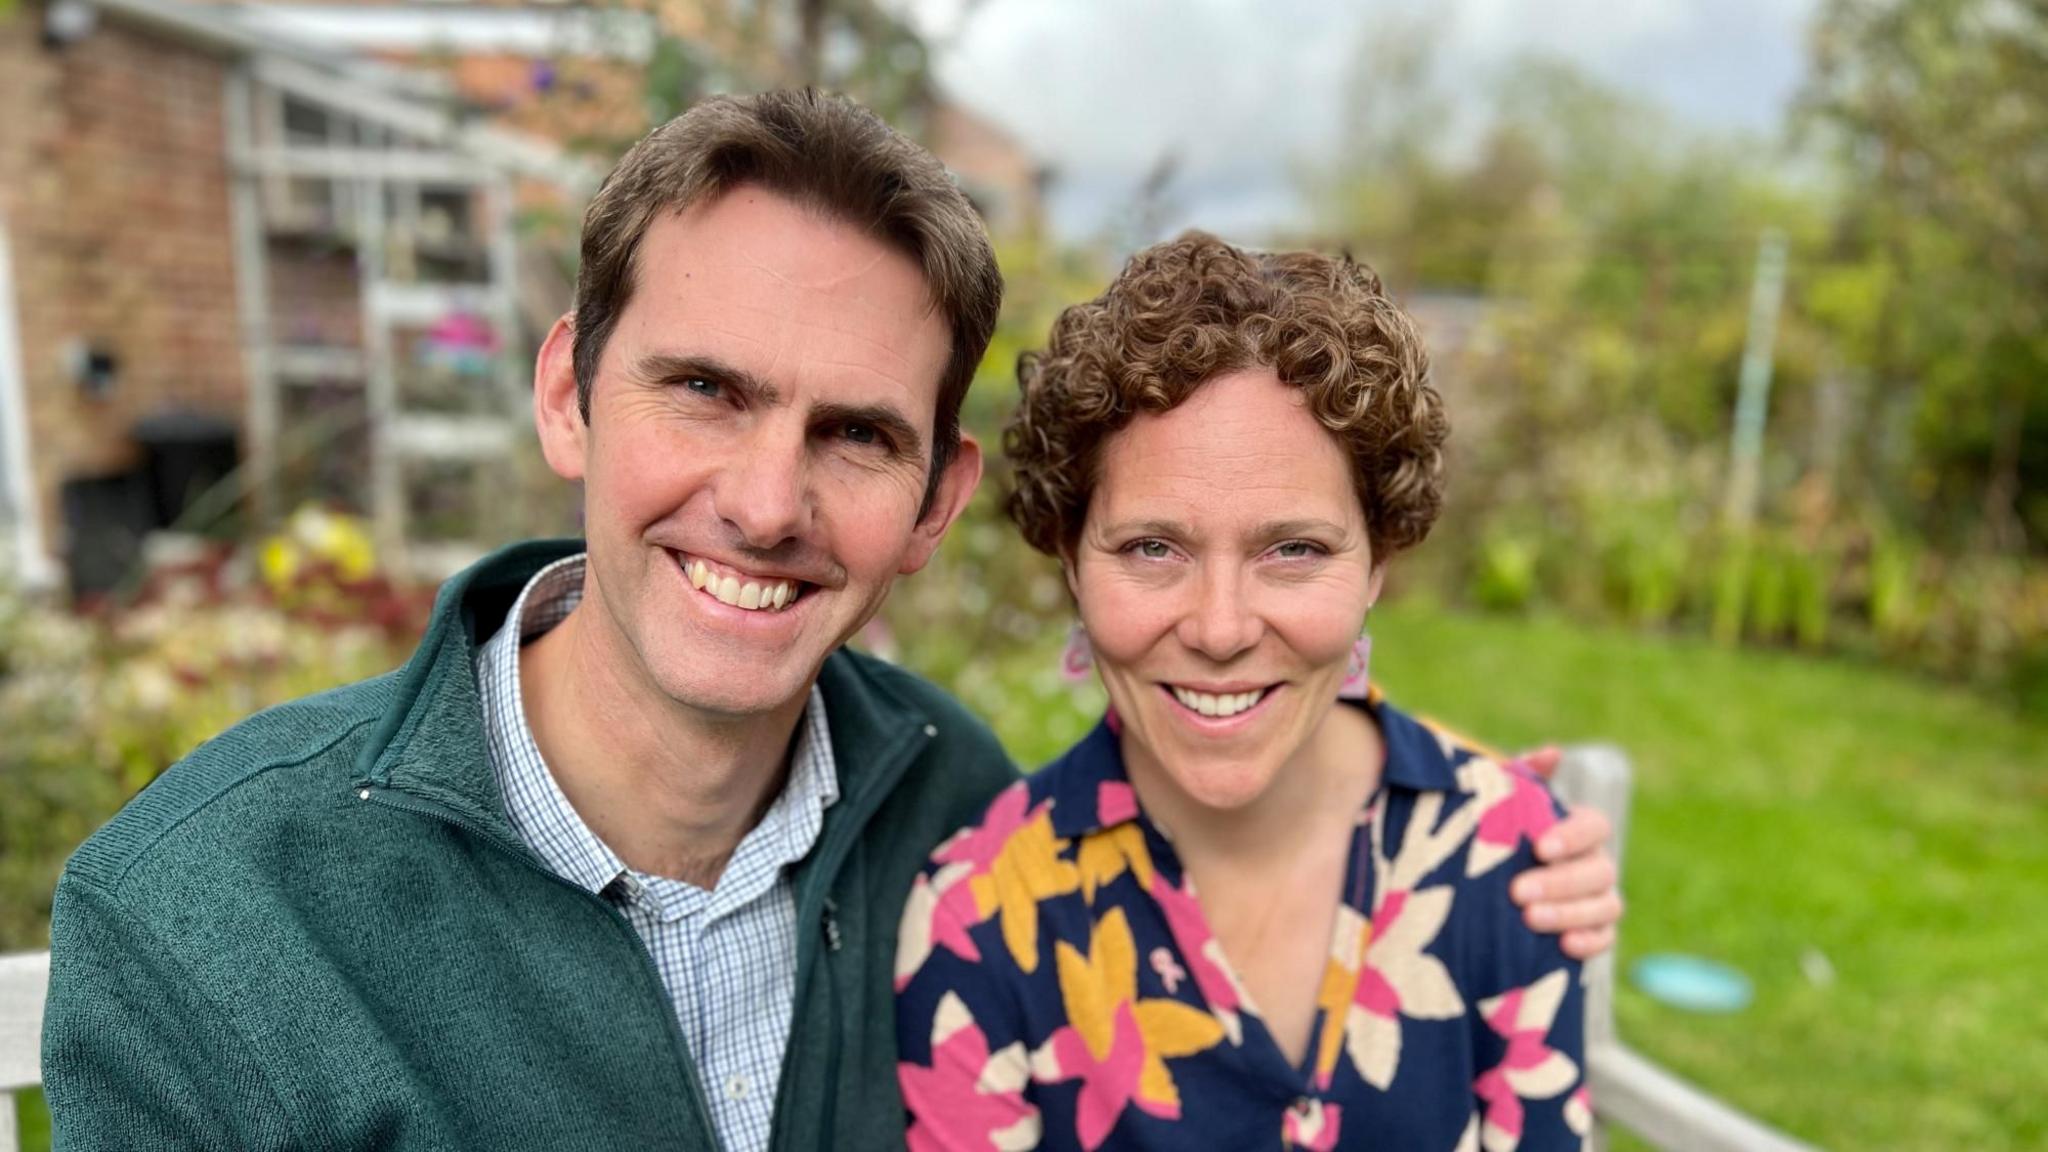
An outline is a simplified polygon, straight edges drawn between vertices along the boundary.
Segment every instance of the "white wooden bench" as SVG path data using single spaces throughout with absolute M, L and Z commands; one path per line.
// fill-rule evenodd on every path
M 1605 1149 L 1605 1129 L 1611 1125 L 1627 1129 L 1666 1152 L 1813 1152 L 1813 1147 L 1783 1134 L 1716 1099 L 1627 1048 L 1616 1035 L 1614 1020 L 1615 957 L 1612 949 L 1587 965 L 1587 1062 L 1596 1122 L 1595 1148 Z M 1625 847 L 1632 767 L 1621 750 L 1601 744 L 1568 748 L 1552 786 L 1569 805 L 1594 807 L 1609 816 L 1614 828 L 1611 850 L 1619 868 Z
M 40 1084 L 40 1039 L 49 966 L 48 953 L 0 956 L 0 1152 L 18 1152 L 19 1132 L 13 1093 Z
M 1733 1109 L 1628 1049 L 1616 1035 L 1613 1018 L 1614 958 L 1610 951 L 1587 966 L 1587 1033 L 1589 1076 L 1599 1128 L 1594 1145 L 1605 1148 L 1604 1130 L 1609 1124 L 1627 1129 L 1667 1152 L 1814 1152 L 1811 1148 Z M 17 1152 L 19 1139 L 12 1092 L 39 1084 L 40 1036 L 49 966 L 48 954 L 0 955 L 0 1152 Z M 1630 763 L 1617 748 L 1583 745 L 1568 750 L 1555 781 L 1556 790 L 1569 804 L 1593 806 L 1608 815 L 1614 826 L 1612 850 L 1619 865 L 1625 845 L 1631 777 Z

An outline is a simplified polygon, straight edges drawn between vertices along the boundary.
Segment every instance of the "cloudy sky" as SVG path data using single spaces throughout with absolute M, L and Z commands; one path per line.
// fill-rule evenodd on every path
M 1446 90 L 1479 93 L 1504 62 L 1526 52 L 1563 57 L 1704 127 L 1770 131 L 1801 77 L 1805 26 L 1817 0 L 1252 0 L 903 0 L 941 49 L 938 72 L 949 93 L 1008 128 L 1058 170 L 1053 216 L 1063 231 L 1078 235 L 1099 228 L 1130 201 L 1132 191 L 1164 153 L 1174 152 L 1180 164 L 1169 194 L 1180 218 L 1249 239 L 1298 213 L 1290 169 L 1330 147 L 1347 78 L 1367 38 L 1392 22 L 1426 20 L 1438 31 L 1438 76 Z

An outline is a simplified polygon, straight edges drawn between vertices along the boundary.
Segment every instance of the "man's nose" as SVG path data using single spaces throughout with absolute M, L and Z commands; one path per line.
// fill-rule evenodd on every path
M 767 550 L 808 533 L 813 512 L 806 430 L 800 421 L 771 419 L 762 421 L 734 456 L 717 491 L 716 507 L 719 515 L 737 529 L 743 543 L 754 549 Z
M 1263 633 L 1263 623 L 1251 601 L 1251 588 L 1237 565 L 1224 563 L 1205 564 L 1195 580 L 1194 599 L 1178 630 L 1183 644 L 1219 663 L 1226 662 L 1257 645 Z

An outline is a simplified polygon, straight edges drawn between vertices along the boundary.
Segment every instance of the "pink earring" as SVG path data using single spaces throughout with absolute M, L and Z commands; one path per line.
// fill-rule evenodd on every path
M 1083 683 L 1092 677 L 1093 660 L 1092 648 L 1086 629 L 1078 620 L 1071 626 L 1061 660 L 1062 677 L 1070 683 Z
M 1362 630 L 1352 649 L 1345 677 L 1340 686 L 1338 694 L 1339 699 L 1366 700 L 1370 693 L 1369 669 L 1372 641 L 1368 630 Z

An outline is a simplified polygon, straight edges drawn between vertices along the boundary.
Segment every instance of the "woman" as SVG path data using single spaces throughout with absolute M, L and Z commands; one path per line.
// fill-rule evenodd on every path
M 1439 510 L 1446 421 L 1417 333 L 1363 266 L 1308 253 L 1250 254 L 1198 233 L 1138 254 L 1103 296 L 1064 312 L 1045 352 L 1021 360 L 1022 403 L 1005 440 L 1017 476 L 1008 511 L 1032 544 L 1061 561 L 1112 710 L 1098 729 L 935 852 L 906 909 L 898 964 L 900 1065 L 913 1152 L 940 1149 L 1576 1148 L 1588 1126 L 1578 968 L 1553 939 L 1525 927 L 1506 890 L 1559 812 L 1539 782 L 1363 692 L 1367 618 L 1394 554 L 1423 540 Z

